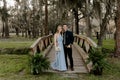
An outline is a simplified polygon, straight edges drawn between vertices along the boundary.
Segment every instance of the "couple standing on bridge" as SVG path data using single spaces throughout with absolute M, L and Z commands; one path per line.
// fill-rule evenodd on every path
M 55 58 L 54 62 L 51 63 L 52 70 L 53 69 L 59 71 L 67 71 L 69 67 L 68 64 L 67 58 L 68 58 L 70 63 L 70 68 L 72 72 L 74 70 L 73 65 L 72 49 L 72 45 L 74 40 L 73 33 L 72 32 L 68 30 L 68 26 L 65 24 L 64 23 L 63 27 L 60 25 L 58 26 L 55 34 L 54 37 L 55 52 L 56 56 L 55 54 Z

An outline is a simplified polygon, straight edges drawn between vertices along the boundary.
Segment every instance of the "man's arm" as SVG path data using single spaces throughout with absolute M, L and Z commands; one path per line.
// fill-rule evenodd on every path
M 72 32 L 70 32 L 70 36 L 71 40 L 70 38 L 70 42 L 72 45 L 74 41 L 74 37 Z
M 71 48 L 74 40 L 73 33 L 71 32 L 69 32 L 69 36 L 70 44 L 66 47 Z

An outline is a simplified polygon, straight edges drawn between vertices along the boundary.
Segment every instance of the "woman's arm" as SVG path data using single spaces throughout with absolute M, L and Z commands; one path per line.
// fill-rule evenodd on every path
M 54 44 L 56 48 L 57 45 L 57 34 L 55 34 L 54 37 Z

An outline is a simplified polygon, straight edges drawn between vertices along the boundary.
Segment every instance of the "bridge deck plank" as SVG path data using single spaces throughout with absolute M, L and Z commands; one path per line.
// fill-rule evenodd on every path
M 69 70 L 64 72 L 61 73 L 88 73 L 88 71 L 86 67 L 85 68 L 85 64 L 80 55 L 75 47 L 73 47 L 73 55 L 74 67 L 74 71 Z M 48 57 L 50 62 L 53 62 L 55 58 L 55 56 L 54 45 L 53 47 L 47 56 Z M 58 71 L 50 70 L 46 71 L 48 72 L 59 73 Z

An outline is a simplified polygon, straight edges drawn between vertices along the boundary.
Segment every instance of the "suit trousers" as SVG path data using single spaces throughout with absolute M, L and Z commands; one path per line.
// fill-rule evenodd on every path
M 67 69 L 68 68 L 68 64 L 67 57 L 68 57 L 70 64 L 70 68 L 73 68 L 73 61 L 72 52 L 72 48 L 68 48 L 64 46 L 65 57 L 66 65 Z

